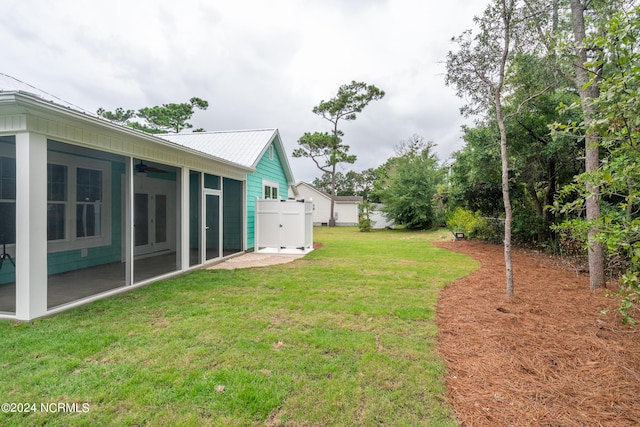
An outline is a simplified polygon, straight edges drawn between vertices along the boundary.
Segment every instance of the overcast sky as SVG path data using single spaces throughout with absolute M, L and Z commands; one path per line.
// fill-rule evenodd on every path
M 437 144 L 438 157 L 443 161 L 462 146 L 460 127 L 464 122 L 458 113 L 462 102 L 444 82 L 446 53 L 455 48 L 450 39 L 473 26 L 472 18 L 483 11 L 487 0 L 177 0 L 111 0 L 107 1 L 49 0 L 3 0 L 0 28 L 2 54 L 1 71 L 89 111 L 122 107 L 132 109 L 175 102 L 185 102 L 195 96 L 209 101 L 209 109 L 195 113 L 191 123 L 210 131 L 270 128 L 279 128 L 296 180 L 310 182 L 320 174 L 310 159 L 295 159 L 290 156 L 303 132 L 330 131 L 330 123 L 310 112 L 315 105 L 334 96 L 339 86 L 354 80 L 376 85 L 387 93 L 384 99 L 371 103 L 354 122 L 343 122 L 344 140 L 358 160 L 354 165 L 343 165 L 342 172 L 377 167 L 394 154 L 394 145 L 416 134 Z

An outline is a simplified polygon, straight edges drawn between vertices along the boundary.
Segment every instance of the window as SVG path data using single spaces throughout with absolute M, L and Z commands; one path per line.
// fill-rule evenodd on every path
M 67 196 L 68 177 L 67 166 L 52 164 L 47 164 L 47 198 L 48 202 L 47 209 L 47 234 L 48 240 L 64 240 L 66 237 L 65 225 L 66 225 Z
M 0 157 L 0 244 L 11 244 L 15 243 L 16 237 L 15 227 L 16 221 L 16 164 L 15 158 L 9 157 Z
M 102 178 L 102 171 L 82 168 L 77 168 L 76 175 L 76 237 L 84 237 L 101 236 L 101 231 Z
M 134 222 L 134 242 L 135 246 L 143 246 L 149 244 L 149 232 L 148 228 L 149 222 L 149 195 L 145 193 L 135 193 L 134 200 L 134 211 L 135 215 Z
M 167 241 L 167 195 L 157 194 L 155 197 L 155 243 L 163 243 Z
M 263 196 L 264 194 L 264 199 L 278 199 L 278 189 L 279 187 L 277 183 L 268 181 L 263 181 L 263 187 L 264 191 Z
M 219 176 L 207 174 L 205 172 L 204 177 L 204 186 L 206 189 L 210 189 L 219 190 L 220 188 L 220 178 Z
M 111 207 L 111 162 L 98 158 L 99 152 L 85 152 L 81 155 L 73 153 L 74 147 L 56 146 L 56 150 L 50 149 L 48 153 L 47 176 L 47 235 L 49 252 L 56 252 L 110 245 L 112 240 Z

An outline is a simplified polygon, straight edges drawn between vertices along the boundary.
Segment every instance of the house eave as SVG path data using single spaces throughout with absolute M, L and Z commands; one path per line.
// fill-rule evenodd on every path
M 87 112 L 78 111 L 43 99 L 31 94 L 19 91 L 0 92 L 0 108 L 2 112 L 1 117 L 7 117 L 16 118 L 9 123 L 0 123 L 0 133 L 8 133 L 18 131 L 28 131 L 35 126 L 29 118 L 52 120 L 58 120 L 62 117 L 73 122 L 98 128 L 107 133 L 116 134 L 121 138 L 133 139 L 170 150 L 191 154 L 246 173 L 255 173 L 255 168 L 245 166 L 212 155 L 188 148 L 161 138 L 102 118 Z M 136 156 L 141 158 L 146 157 L 138 153 Z

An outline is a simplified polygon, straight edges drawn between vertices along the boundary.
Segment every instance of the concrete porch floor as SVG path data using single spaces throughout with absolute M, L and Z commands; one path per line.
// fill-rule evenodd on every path
M 113 263 L 49 276 L 48 282 L 47 309 L 55 307 L 125 286 L 125 263 Z M 214 265 L 203 267 L 209 269 L 230 269 L 260 267 L 291 262 L 305 255 L 292 255 L 253 253 L 246 253 L 223 259 Z M 175 253 L 171 253 L 142 259 L 134 261 L 135 283 L 176 271 L 176 258 Z M 0 313 L 15 313 L 15 302 L 16 294 L 15 283 L 0 285 Z
M 288 263 L 304 256 L 304 254 L 289 255 L 277 254 L 271 254 L 255 252 L 251 252 L 227 259 L 208 268 L 209 270 L 220 269 L 234 269 L 243 268 L 260 267 Z
M 49 276 L 47 286 L 47 305 L 48 309 L 125 286 L 125 263 L 112 263 Z M 176 253 L 170 253 L 134 261 L 134 279 L 135 283 L 165 274 L 176 270 Z M 16 308 L 15 304 L 16 292 L 15 283 L 0 285 L 0 313 L 15 313 Z

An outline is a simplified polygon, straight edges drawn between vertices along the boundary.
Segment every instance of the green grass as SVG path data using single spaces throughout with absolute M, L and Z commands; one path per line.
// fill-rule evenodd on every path
M 37 413 L 0 413 L 1 426 L 136 425 L 316 425 L 329 426 L 378 425 L 408 426 L 419 425 L 452 426 L 457 424 L 444 398 L 444 365 L 436 352 L 437 329 L 434 321 L 438 292 L 443 286 L 478 267 L 469 257 L 435 248 L 429 241 L 443 236 L 437 233 L 394 231 L 359 232 L 354 228 L 316 228 L 314 239 L 325 246 L 292 264 L 241 270 L 202 270 L 29 323 L 0 322 L 0 402 L 37 403 Z M 41 413 L 40 403 L 78 404 L 79 412 Z

